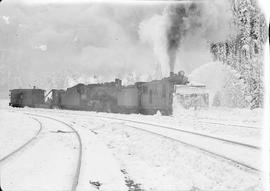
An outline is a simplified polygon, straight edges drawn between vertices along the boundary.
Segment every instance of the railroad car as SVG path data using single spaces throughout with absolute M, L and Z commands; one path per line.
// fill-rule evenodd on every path
M 188 100 L 191 100 L 197 96 L 196 91 L 193 91 L 192 95 L 182 95 L 181 90 L 176 91 L 176 86 L 186 87 L 187 91 L 195 88 L 187 85 L 189 83 L 183 72 L 178 72 L 178 74 L 171 73 L 169 77 L 148 82 L 138 82 L 133 85 L 122 86 L 121 80 L 117 79 L 113 82 L 109 82 L 96 84 L 88 84 L 90 85 L 78 84 L 66 90 L 67 91 L 57 90 L 52 91 L 54 94 L 52 102 L 60 108 L 66 109 L 96 111 L 101 112 L 126 113 L 131 113 L 154 114 L 159 111 L 164 115 L 172 115 L 173 97 L 178 95 L 179 99 L 175 99 L 181 104 L 188 104 Z M 199 105 L 200 101 L 194 101 L 189 105 Z M 208 95 L 203 95 L 205 99 L 208 99 Z M 200 89 L 198 86 L 196 90 Z
M 68 109 L 84 110 L 104 112 L 118 112 L 117 97 L 119 90 L 120 92 L 121 86 L 121 80 L 117 79 L 113 82 L 102 83 L 96 84 L 88 84 L 90 85 L 79 84 L 73 87 L 69 88 L 68 88 L 66 92 L 61 94 L 61 102 L 59 105 L 61 108 Z
M 131 85 L 124 87 L 121 88 L 118 93 L 117 97 L 117 101 L 118 109 L 119 113 L 127 113 L 125 114 L 134 113 L 138 113 L 140 112 L 141 102 L 140 103 L 141 97 L 141 92 L 140 85 L 143 83 L 138 82 L 134 85 Z
M 170 115 L 173 111 L 173 105 L 177 104 L 184 108 L 208 106 L 208 95 L 205 86 L 198 86 L 190 85 L 183 72 L 179 72 L 178 74 L 171 73 L 169 77 L 148 82 L 138 82 L 133 85 L 126 86 L 122 86 L 122 81 L 118 79 L 112 82 L 92 84 L 78 84 L 65 90 L 52 89 L 44 98 L 44 90 L 40 89 L 17 89 L 11 90 L 10 101 L 10 105 L 14 107 L 22 107 L 27 106 L 32 107 L 55 108 L 104 112 L 121 113 L 131 113 L 154 114 L 159 111 L 164 115 Z M 47 99 L 46 104 L 44 104 L 44 99 L 51 93 L 51 99 Z
M 10 101 L 9 105 L 13 107 L 26 107 L 24 106 L 32 107 L 36 107 L 39 105 L 44 104 L 44 96 L 45 90 L 33 88 L 34 89 L 14 89 L 10 90 Z
M 65 91 L 65 93 L 60 95 L 60 100 L 59 105 L 61 108 L 68 109 L 80 110 L 81 104 L 80 102 L 81 98 L 81 90 L 84 84 L 78 84 L 74 86 L 69 88 Z

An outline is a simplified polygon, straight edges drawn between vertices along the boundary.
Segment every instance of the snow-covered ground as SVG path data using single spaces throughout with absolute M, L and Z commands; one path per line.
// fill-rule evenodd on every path
M 147 115 L 141 115 L 133 114 L 127 115 L 107 113 L 101 113 L 80 111 L 60 110 L 53 110 L 39 109 L 38 108 L 39 112 L 51 113 L 55 113 L 64 117 L 67 115 L 72 116 L 80 116 L 81 118 L 85 118 L 93 116 L 106 117 L 117 119 L 131 120 L 161 125 L 182 129 L 192 131 L 194 131 L 211 135 L 241 142 L 258 146 L 261 144 L 262 122 L 263 110 L 254 110 L 252 111 L 244 109 L 242 110 L 236 109 L 232 109 L 224 108 L 224 110 L 217 108 L 207 110 L 187 110 L 183 112 L 180 112 L 173 116 L 165 116 L 153 115 L 155 116 Z M 233 117 L 230 122 L 229 117 Z M 33 110 L 35 111 L 38 109 Z
M 38 133 L 40 127 L 38 122 L 26 116 L 21 113 L 8 112 L 0 110 L 0 144 L 0 161 L 5 159 L 3 158 L 11 152 L 17 149 Z
M 78 143 L 77 143 L 73 133 L 67 133 L 71 130 L 64 126 L 52 121 L 44 119 L 40 119 L 43 125 L 43 128 L 39 136 L 26 148 L 15 157 L 4 164 L 1 169 L 1 185 L 4 190 L 23 190 L 28 191 L 33 190 L 69 190 L 71 186 L 77 160 Z M 59 133 L 58 131 L 68 132 L 66 133 Z
M 49 116 L 70 124 L 80 135 L 82 142 L 82 155 L 81 168 L 77 190 L 139 190 L 168 191 L 185 190 L 189 191 L 200 190 L 243 190 L 247 191 L 262 190 L 262 175 L 241 168 L 229 162 L 163 137 L 138 130 L 127 126 L 128 122 L 100 117 L 107 117 L 119 119 L 133 120 L 173 127 L 225 138 L 260 146 L 261 130 L 261 121 L 262 111 L 258 110 L 254 111 L 212 108 L 212 110 L 196 111 L 191 110 L 184 113 L 179 113 L 173 117 L 161 116 L 128 115 L 77 111 L 38 109 L 26 108 L 22 109 L 7 108 L 0 110 L 1 116 L 5 117 L 4 121 L 7 125 L 19 122 L 19 116 L 28 120 L 33 132 L 28 137 L 34 134 L 38 128 L 38 123 L 22 113 L 31 113 Z M 37 117 L 42 123 L 44 127 L 39 136 L 28 146 L 5 163 L 1 165 L 1 185 L 4 190 L 34 190 L 38 188 L 45 190 L 66 190 L 71 188 L 72 181 L 78 156 L 78 142 L 73 133 L 63 133 L 68 127 L 51 120 Z M 15 136 L 19 139 L 21 132 L 17 135 L 10 132 L 0 126 L 4 137 Z M 14 139 L 0 139 L 0 145 L 13 144 Z M 254 156 L 248 156 L 254 160 L 260 159 L 260 152 Z M 237 125 L 254 127 L 259 129 L 239 127 Z M 180 138 L 186 141 L 187 137 Z M 232 148 L 232 153 L 237 154 Z M 12 121 L 8 118 L 17 119 Z M 216 123 L 207 123 L 211 121 Z
M 143 133 L 135 130 L 126 128 L 126 126 L 116 123 L 114 124 L 105 124 L 99 129 L 95 130 L 102 139 L 106 140 L 108 146 L 114 153 L 122 165 L 122 169 L 126 170 L 134 180 L 137 183 L 141 184 L 143 189 L 148 190 L 196 190 L 196 188 L 199 190 L 240 190 L 256 188 L 260 189 L 260 181 L 258 176 L 244 172 L 232 166 L 228 165 L 225 161 L 221 161 L 185 146 L 147 133 Z

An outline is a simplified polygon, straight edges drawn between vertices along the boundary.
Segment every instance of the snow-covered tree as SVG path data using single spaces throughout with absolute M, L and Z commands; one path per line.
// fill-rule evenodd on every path
M 243 87 L 242 88 L 245 102 L 252 108 L 262 107 L 263 103 L 263 48 L 267 38 L 267 26 L 266 21 L 264 16 L 257 5 L 255 0 L 233 0 L 234 23 L 238 29 L 235 35 L 230 37 L 227 41 L 223 42 L 215 42 L 211 44 L 211 51 L 213 54 L 215 59 L 220 61 L 230 66 L 237 72 L 239 76 L 238 80 L 242 82 Z M 234 83 L 235 83 L 237 79 L 233 79 Z

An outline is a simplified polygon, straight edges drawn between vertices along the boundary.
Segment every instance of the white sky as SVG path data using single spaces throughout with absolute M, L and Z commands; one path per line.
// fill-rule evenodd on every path
M 155 1 L 163 4 L 153 4 L 154 1 L 147 1 L 149 6 L 142 5 L 137 2 L 146 2 L 129 0 L 123 4 L 124 1 L 104 1 L 107 2 L 113 2 L 117 4 L 105 3 L 99 3 L 68 5 L 67 1 L 71 3 L 78 2 L 94 2 L 87 0 L 5 0 L 1 2 L 0 11 L 0 26 L 1 30 L 0 43 L 0 92 L 2 87 L 6 88 L 6 83 L 9 83 L 10 88 L 28 85 L 42 87 L 49 82 L 46 78 L 56 78 L 63 79 L 65 75 L 74 76 L 93 76 L 93 75 L 104 76 L 108 81 L 116 77 L 122 78 L 126 74 L 151 74 L 156 69 L 157 59 L 153 52 L 153 47 L 146 43 L 141 42 L 139 34 L 139 27 L 142 22 L 161 14 L 166 6 L 163 1 Z M 181 47 L 180 61 L 176 64 L 176 71 L 183 70 L 188 74 L 195 68 L 209 61 L 209 50 L 205 48 L 200 36 L 194 37 L 192 38 L 196 46 Z M 219 17 L 211 17 L 211 20 L 216 21 L 226 17 L 218 12 Z M 49 5 L 27 6 L 26 3 L 34 4 L 49 3 L 55 3 Z M 61 2 L 61 6 L 53 4 Z M 187 44 L 191 44 L 189 38 Z M 151 25 L 148 29 L 152 30 Z M 14 2 L 23 2 L 22 4 Z
M 161 4 L 176 3 L 180 3 L 193 2 L 195 1 L 202 2 L 206 0 L 10 0 L 8 1 L 17 3 L 36 4 L 71 4 L 90 3 L 99 3 L 97 2 L 104 3 L 118 3 L 139 4 Z

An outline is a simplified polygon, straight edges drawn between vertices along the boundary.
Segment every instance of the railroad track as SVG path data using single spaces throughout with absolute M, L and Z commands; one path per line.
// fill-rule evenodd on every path
M 150 129 L 145 126 L 143 127 L 139 127 L 134 125 L 126 124 L 123 125 L 142 131 L 147 132 L 151 134 L 157 135 L 164 138 L 178 142 L 182 144 L 193 148 L 199 150 L 212 156 L 217 157 L 228 162 L 241 169 L 251 171 L 256 173 L 260 173 L 261 171 L 260 169 L 255 166 L 253 166 L 238 159 L 238 160 L 232 157 L 226 156 L 227 155 L 221 152 L 219 153 L 212 150 L 208 148 L 203 147 L 204 145 L 190 143 L 189 141 L 182 140 L 181 138 L 177 138 L 177 132 L 179 132 L 187 134 L 191 134 L 196 140 L 196 137 L 203 137 L 209 139 L 215 140 L 217 145 L 217 141 L 222 144 L 227 144 L 236 146 L 255 151 L 260 151 L 260 148 L 256 146 L 251 145 L 224 139 L 194 132 L 174 128 L 161 125 L 142 122 L 132 120 L 122 119 L 112 117 L 98 116 L 88 116 L 91 117 L 96 117 L 106 119 L 110 119 L 127 122 L 135 123 L 159 128 L 166 129 L 166 132 L 163 131 L 163 132 L 158 129 Z M 255 157 L 257 156 L 254 152 L 254 155 L 250 155 Z M 171 131 L 169 136 L 168 134 L 168 130 Z M 230 149 L 231 152 L 236 152 L 232 149 Z
M 193 144 L 188 143 L 175 138 L 173 138 L 169 136 L 163 135 L 165 134 L 157 133 L 152 131 L 146 130 L 142 128 L 139 128 L 135 126 L 130 125 L 126 125 L 126 126 L 137 129 L 143 131 L 160 136 L 165 138 L 168 139 L 178 142 L 185 145 L 199 150 L 209 154 L 213 156 L 220 157 L 218 158 L 224 159 L 228 161 L 237 166 L 243 167 L 245 169 L 250 170 L 256 172 L 260 172 L 260 170 L 252 166 L 239 161 L 233 159 L 221 154 L 216 153 L 206 149 Z
M 37 123 L 38 121 L 39 127 L 39 128 L 35 135 L 19 147 L 14 150 L 8 154 L 1 158 L 0 159 L 0 164 L 6 161 L 11 157 L 18 153 L 18 152 L 22 150 L 34 140 L 35 140 L 40 133 L 43 128 L 43 126 L 41 122 L 37 119 L 32 117 L 32 119 L 36 121 Z
M 237 127 L 245 128 L 250 129 L 261 130 L 262 128 L 255 126 L 242 125 L 236 124 L 231 124 L 216 122 L 208 121 L 198 120 L 198 122 L 203 123 L 209 124 L 220 125 L 224 126 Z
M 258 126 L 254 126 L 241 124 L 223 123 L 214 121 L 205 121 L 204 119 L 207 119 L 208 120 L 208 118 L 200 118 L 202 117 L 198 118 L 198 122 L 208 124 L 212 124 L 224 126 L 237 127 L 245 128 L 250 129 L 252 129 L 261 130 L 262 128 Z M 80 113 L 82 114 L 75 113 L 76 111 L 71 113 L 71 112 L 61 112 L 64 111 L 66 110 L 59 110 L 57 111 L 62 111 L 60 112 L 56 112 L 52 110 L 52 112 L 50 109 L 50 113 L 53 112 L 59 114 L 64 114 L 78 116 L 93 116 L 90 114 L 91 115 L 87 114 Z M 44 112 L 44 110 L 40 111 L 46 113 L 48 112 Z M 116 118 L 114 119 L 120 119 L 118 118 L 114 117 Z M 71 111 L 70 109 L 69 111 Z M 113 116 L 112 118 L 114 118 Z
M 77 163 L 75 173 L 73 179 L 71 191 L 76 191 L 77 186 L 78 184 L 80 173 L 81 168 L 82 152 L 82 141 L 80 136 L 78 132 L 70 125 L 65 122 L 55 118 L 43 115 L 30 113 L 24 113 L 27 115 L 43 118 L 49 119 L 60 123 L 70 128 L 75 134 L 78 140 L 79 144 L 79 149 Z
M 66 112 L 64 114 L 79 116 L 96 117 L 100 117 L 106 119 L 120 120 L 123 121 L 135 123 L 147 125 L 158 126 L 162 128 L 170 129 L 172 130 L 179 131 L 187 133 L 195 134 L 201 136 L 207 137 L 209 138 L 218 140 L 237 145 L 240 145 L 245 147 L 249 147 L 255 149 L 261 149 L 259 146 L 241 142 L 236 141 L 219 137 L 193 131 L 183 129 L 179 128 L 175 128 L 167 125 L 162 125 L 154 123 L 151 123 L 143 121 L 139 121 L 128 119 L 121 119 L 117 117 L 102 116 L 98 115 L 94 115 L 90 114 L 91 115 L 85 114 L 78 114 Z M 198 121 L 207 124 L 214 124 L 218 125 L 231 126 L 236 127 L 234 126 L 241 127 L 255 129 L 261 129 L 256 127 L 250 126 L 246 126 L 231 124 L 227 124 L 215 122 Z M 62 112 L 58 114 L 63 114 Z
M 104 116 L 96 115 L 73 114 L 70 115 L 72 115 L 92 117 L 96 117 L 106 119 L 121 121 L 137 124 L 149 126 L 156 127 L 164 129 L 175 132 L 175 133 L 180 132 L 182 133 L 194 135 L 198 137 L 202 137 L 220 142 L 223 144 L 228 144 L 233 145 L 237 147 L 242 147 L 243 149 L 247 149 L 256 151 L 260 151 L 261 148 L 257 146 L 249 144 L 239 142 L 222 138 L 196 132 L 172 127 L 164 125 L 156 124 L 128 119 L 122 119 L 115 117 Z M 220 158 L 229 162 L 242 169 L 248 170 L 254 172 L 260 172 L 260 169 L 256 167 L 239 160 L 226 156 L 226 155 L 211 151 L 210 149 L 204 148 L 201 146 L 184 141 L 178 138 L 175 138 L 171 136 L 167 136 L 166 134 L 157 132 L 157 129 L 153 130 L 146 129 L 145 127 L 140 127 L 128 124 L 125 124 L 126 126 L 140 130 L 160 136 L 183 144 L 204 152 L 216 157 Z M 231 152 L 236 152 L 233 150 L 231 150 Z M 250 156 L 256 156 L 256 154 L 252 155 Z M 64 113 L 60 113 L 58 114 L 62 114 Z
M 157 124 L 145 122 L 133 120 L 127 119 L 121 119 L 113 117 L 100 116 L 96 115 L 91 115 L 91 117 L 97 117 L 101 118 L 117 120 L 129 122 L 146 125 L 154 126 L 162 128 L 169 129 L 175 131 L 187 133 L 192 134 L 217 140 L 222 141 L 233 144 L 242 146 L 247 147 L 254 149 L 261 149 L 261 148 L 255 145 L 253 145 L 245 143 L 235 141 L 227 139 L 221 138 L 222 137 L 217 137 L 205 134 L 196 132 L 194 131 L 190 131 L 178 128 L 176 128 L 169 126 Z

